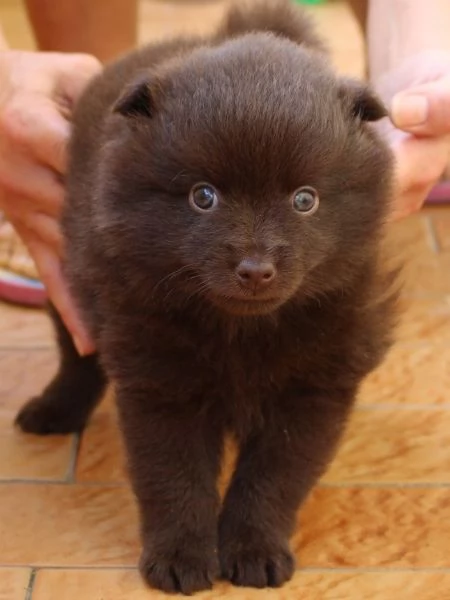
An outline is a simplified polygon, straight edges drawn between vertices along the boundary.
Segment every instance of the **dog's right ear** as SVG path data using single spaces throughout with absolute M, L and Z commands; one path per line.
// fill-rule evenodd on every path
M 354 79 L 343 77 L 341 80 L 338 92 L 339 99 L 343 104 L 346 111 L 352 118 L 358 118 L 362 121 L 370 122 L 377 121 L 388 115 L 386 108 L 376 93 L 368 86 Z
M 125 117 L 143 117 L 150 118 L 154 116 L 156 109 L 152 87 L 148 76 L 144 76 L 128 85 L 116 101 L 112 108 L 112 113 L 120 114 Z

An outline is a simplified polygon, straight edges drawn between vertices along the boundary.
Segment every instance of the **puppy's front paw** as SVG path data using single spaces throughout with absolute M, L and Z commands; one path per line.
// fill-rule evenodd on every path
M 51 393 L 47 392 L 41 396 L 32 399 L 21 409 L 16 418 L 15 424 L 21 428 L 24 432 L 42 435 L 61 434 L 65 434 L 82 431 L 86 424 L 87 416 L 83 412 L 71 409 L 58 397 Z
M 268 539 L 262 539 L 261 534 L 249 537 L 246 531 L 245 539 L 225 540 L 219 545 L 219 551 L 222 576 L 238 586 L 247 586 L 259 588 L 270 587 L 279 587 L 292 577 L 294 569 L 294 559 L 287 544 L 272 542 Z
M 195 545 L 188 544 L 175 548 L 170 548 L 168 552 L 156 552 L 152 549 L 144 549 L 140 562 L 140 571 L 143 577 L 148 584 L 165 592 L 172 593 L 180 592 L 187 595 L 203 590 L 210 589 L 218 575 L 219 569 L 217 554 L 217 550 L 213 548 L 209 550 L 200 548 Z

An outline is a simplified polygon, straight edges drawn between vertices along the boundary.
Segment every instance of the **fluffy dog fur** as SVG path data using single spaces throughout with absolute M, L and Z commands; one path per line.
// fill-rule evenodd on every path
M 90 85 L 75 111 L 64 225 L 67 242 L 66 274 L 99 350 L 95 357 L 78 357 L 69 336 L 55 314 L 61 351 L 60 371 L 40 397 L 31 401 L 17 416 L 22 429 L 43 434 L 82 431 L 108 380 L 114 382 L 132 483 L 140 510 L 143 546 L 140 571 L 150 584 L 167 591 L 192 592 L 210 587 L 219 574 L 238 585 L 279 586 L 291 577 L 295 565 L 288 544 L 297 509 L 331 459 L 362 379 L 379 363 L 390 343 L 394 300 L 387 292 L 390 276 L 380 268 L 379 249 L 391 191 L 391 155 L 369 123 L 385 116 L 385 109 L 365 85 L 336 76 L 307 18 L 286 0 L 231 10 L 219 31 L 207 38 L 179 39 L 135 51 L 107 67 Z M 236 469 L 222 506 L 215 488 L 225 433 L 234 434 L 240 449 Z M 305 186 L 320 198 L 317 211 L 302 211 L 304 197 L 294 193 Z M 210 187 L 196 189 L 202 181 Z

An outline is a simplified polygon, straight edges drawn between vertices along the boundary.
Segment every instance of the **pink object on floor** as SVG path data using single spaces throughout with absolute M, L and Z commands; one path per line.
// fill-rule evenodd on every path
M 428 197 L 426 203 L 450 203 L 450 181 L 443 181 L 433 188 Z
M 24 306 L 35 307 L 43 307 L 47 300 L 47 295 L 43 284 L 39 281 L 22 277 L 3 269 L 0 269 L 0 300 L 5 301 Z

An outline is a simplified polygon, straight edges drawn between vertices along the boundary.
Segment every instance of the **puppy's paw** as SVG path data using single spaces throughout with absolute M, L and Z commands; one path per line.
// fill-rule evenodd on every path
M 45 392 L 42 396 L 34 398 L 27 403 L 20 411 L 15 420 L 15 424 L 26 433 L 31 433 L 40 435 L 65 434 L 82 431 L 86 424 L 86 415 L 81 412 L 77 413 L 73 409 L 69 409 L 67 403 L 56 397 Z
M 168 553 L 156 553 L 152 550 L 144 550 L 140 562 L 140 573 L 149 585 L 168 593 L 181 593 L 188 595 L 211 588 L 219 572 L 217 553 L 215 549 L 209 552 L 194 546 L 178 548 L 171 548 Z
M 228 580 L 237 586 L 246 586 L 259 588 L 270 587 L 280 587 L 292 577 L 294 569 L 294 559 L 287 545 L 275 543 L 257 541 L 256 535 L 254 541 L 250 539 L 223 542 L 219 549 L 222 577 Z

